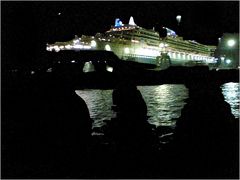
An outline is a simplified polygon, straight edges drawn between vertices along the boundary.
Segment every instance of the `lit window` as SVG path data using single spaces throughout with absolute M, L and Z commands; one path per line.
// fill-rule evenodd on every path
M 174 51 L 172 54 L 173 58 L 176 58 L 176 53 Z
M 71 49 L 71 45 L 66 45 L 65 48 L 67 49 Z
M 107 51 L 111 51 L 111 48 L 109 44 L 106 44 L 105 47 L 106 52 Z
M 130 52 L 129 48 L 125 48 L 124 51 L 124 53 L 129 54 Z
M 172 55 L 170 51 L 168 54 L 171 59 Z
M 83 45 L 82 45 L 76 44 L 78 45 L 74 45 L 74 48 L 78 49 L 82 49 L 83 47 Z
M 231 62 L 230 58 L 229 60 L 228 58 L 226 61 L 227 64 L 230 64 Z
M 181 58 L 181 56 L 179 52 L 177 55 L 178 58 Z
M 164 46 L 164 43 L 160 43 L 159 46 L 161 48 L 165 47 Z
M 184 55 L 183 53 L 183 59 L 187 58 L 186 57 L 185 53 Z
M 92 40 L 91 43 L 91 47 L 96 47 L 97 44 L 95 40 Z
M 234 46 L 235 44 L 235 40 L 231 39 L 227 41 L 227 45 L 230 47 Z

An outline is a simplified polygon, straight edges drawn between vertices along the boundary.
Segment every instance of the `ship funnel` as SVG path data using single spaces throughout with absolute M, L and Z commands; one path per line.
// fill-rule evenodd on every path
M 131 16 L 129 20 L 129 25 L 131 25 L 135 26 L 136 25 L 132 16 Z
M 116 19 L 115 20 L 115 27 L 123 26 L 122 21 L 121 22 L 119 18 L 118 18 Z

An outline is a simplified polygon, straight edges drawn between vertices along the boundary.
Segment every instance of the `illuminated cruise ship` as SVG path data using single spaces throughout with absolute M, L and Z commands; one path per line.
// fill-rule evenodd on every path
M 76 35 L 74 39 L 67 42 L 57 42 L 53 44 L 47 44 L 47 50 L 50 51 L 71 50 L 79 51 L 80 50 L 100 50 L 113 51 L 120 59 L 129 61 L 133 61 L 141 63 L 154 64 L 161 67 L 165 64 L 172 65 L 184 65 L 195 64 L 199 63 L 202 64 L 206 64 L 215 63 L 214 60 L 213 54 L 216 48 L 216 46 L 203 45 L 195 41 L 189 40 L 183 40 L 183 38 L 179 36 L 172 30 L 166 27 L 164 27 L 167 33 L 167 37 L 160 37 L 159 32 L 157 32 L 153 29 L 146 29 L 139 26 L 135 24 L 133 17 L 130 17 L 129 24 L 124 24 L 118 19 L 115 20 L 115 25 L 110 28 L 111 29 L 104 33 L 98 33 L 94 36 L 88 36 L 82 35 L 80 38 Z

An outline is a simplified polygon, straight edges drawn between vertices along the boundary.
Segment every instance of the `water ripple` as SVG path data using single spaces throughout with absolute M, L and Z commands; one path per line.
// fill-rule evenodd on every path
M 181 110 L 185 104 L 184 100 L 188 97 L 188 91 L 184 85 L 175 85 L 165 84 L 167 85 L 149 86 L 138 86 L 138 88 L 142 94 L 145 101 L 148 107 L 149 124 L 150 123 L 156 126 L 171 126 L 175 124 L 175 121 L 172 119 L 178 118 L 181 114 Z M 79 96 L 83 98 L 87 105 L 90 113 L 90 117 L 94 120 L 93 127 L 100 127 L 104 125 L 104 120 L 110 120 L 113 115 L 111 110 L 112 102 L 112 90 L 99 90 L 87 89 L 85 90 L 77 90 L 76 92 Z
M 165 85 L 145 86 L 139 86 L 137 87 L 140 91 L 147 105 L 148 109 L 149 123 L 158 126 L 175 126 L 175 120 L 181 116 L 181 111 L 186 103 L 185 101 L 188 97 L 188 89 L 184 85 L 178 84 L 163 84 Z M 104 125 L 106 120 L 110 120 L 113 115 L 111 110 L 112 102 L 112 90 L 99 90 L 87 89 L 85 90 L 77 90 L 76 92 L 79 96 L 83 98 L 87 105 L 88 106 L 91 118 L 94 120 L 93 127 L 100 127 Z M 240 90 L 239 83 L 227 83 L 221 86 L 224 97 L 226 101 L 230 104 L 233 115 L 238 118 L 240 113 L 239 108 L 239 104 Z
M 148 107 L 148 116 L 150 116 L 149 120 L 149 124 L 150 123 L 156 126 L 174 126 L 175 124 L 174 118 L 175 119 L 181 116 L 181 111 L 184 105 L 185 105 L 185 101 L 188 97 L 188 90 L 184 85 L 178 84 L 175 85 L 171 84 L 164 84 L 166 85 L 154 86 L 138 86 L 138 88 L 141 92 L 146 103 Z
M 230 83 L 226 83 L 221 86 L 222 92 L 224 96 L 225 101 L 229 103 L 230 104 L 232 113 L 235 117 L 235 118 L 239 118 L 240 116 L 239 103 L 240 105 L 240 85 L 239 83 L 235 83 L 231 82 Z

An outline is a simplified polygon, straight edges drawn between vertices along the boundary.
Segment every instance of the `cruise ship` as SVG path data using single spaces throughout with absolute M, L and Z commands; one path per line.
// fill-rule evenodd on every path
M 75 38 L 67 42 L 57 42 L 53 44 L 47 44 L 47 50 L 50 51 L 73 50 L 75 51 L 86 50 L 102 50 L 111 51 L 115 53 L 121 60 L 138 62 L 140 63 L 153 64 L 159 67 L 180 65 L 188 66 L 191 65 L 203 64 L 207 65 L 215 63 L 215 58 L 213 57 L 216 46 L 204 45 L 197 42 L 193 40 L 185 40 L 181 37 L 176 34 L 176 32 L 166 27 L 164 29 L 166 33 L 166 37 L 161 37 L 159 32 L 155 31 L 155 29 L 146 29 L 139 26 L 135 23 L 133 17 L 130 17 L 128 24 L 123 24 L 119 18 L 115 19 L 115 25 L 111 26 L 110 30 L 109 30 L 104 33 L 98 33 L 94 36 L 88 36 L 82 35 L 81 37 L 75 36 Z

